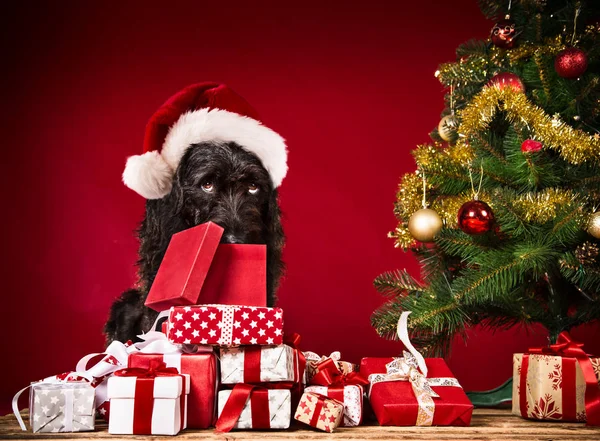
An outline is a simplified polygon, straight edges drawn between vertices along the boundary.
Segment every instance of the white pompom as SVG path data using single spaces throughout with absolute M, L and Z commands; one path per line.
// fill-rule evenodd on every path
M 124 184 L 128 187 L 147 199 L 160 199 L 169 193 L 172 187 L 173 171 L 160 154 L 156 151 L 152 151 L 143 154 L 129 157 L 124 171 L 122 177 Z

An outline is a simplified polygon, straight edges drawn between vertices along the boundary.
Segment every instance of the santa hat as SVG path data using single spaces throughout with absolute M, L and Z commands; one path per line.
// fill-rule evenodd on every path
M 168 99 L 152 116 L 146 126 L 143 149 L 143 154 L 129 157 L 123 175 L 125 185 L 147 199 L 159 199 L 170 193 L 173 177 L 179 163 L 185 152 L 191 145 L 203 142 L 235 142 L 244 149 L 256 155 L 270 175 L 274 186 L 278 188 L 287 172 L 287 151 L 284 139 L 278 134 L 261 123 L 257 113 L 244 99 L 225 85 L 216 83 L 199 83 L 188 86 Z

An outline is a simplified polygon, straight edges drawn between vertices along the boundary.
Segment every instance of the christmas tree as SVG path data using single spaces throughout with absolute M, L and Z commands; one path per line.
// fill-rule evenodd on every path
M 600 1 L 587 2 L 526 0 L 518 1 L 480 1 L 480 8 L 486 17 L 496 22 L 487 41 L 470 40 L 456 49 L 457 61 L 441 65 L 435 75 L 447 89 L 444 114 L 437 129 L 430 134 L 433 141 L 412 151 L 418 170 L 402 176 L 394 211 L 400 223 L 391 234 L 396 247 L 414 252 L 422 268 L 419 279 L 402 270 L 382 274 L 373 283 L 389 300 L 372 315 L 372 324 L 380 335 L 393 339 L 401 311 L 413 311 L 408 324 L 412 339 L 428 354 L 447 353 L 451 340 L 469 326 L 480 325 L 496 329 L 521 324 L 542 323 L 553 342 L 561 331 L 600 318 L 600 63 Z

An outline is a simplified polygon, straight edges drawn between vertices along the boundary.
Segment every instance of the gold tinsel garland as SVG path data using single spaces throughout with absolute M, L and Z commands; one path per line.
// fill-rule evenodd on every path
M 525 94 L 515 91 L 508 87 L 501 89 L 497 87 L 484 87 L 482 91 L 474 97 L 471 103 L 460 112 L 461 123 L 458 130 L 461 137 L 468 139 L 477 132 L 484 130 L 492 120 L 498 110 L 504 110 L 507 118 L 511 123 L 525 125 L 532 133 L 535 139 L 543 143 L 545 147 L 557 150 L 564 159 L 573 164 L 578 165 L 587 161 L 600 163 L 600 135 L 591 136 L 582 131 L 574 129 L 562 121 L 557 115 L 550 117 L 539 107 L 530 102 Z
M 559 35 L 550 39 L 546 39 L 543 44 L 540 45 L 528 42 L 521 43 L 520 45 L 508 51 L 508 57 L 511 63 L 514 63 L 525 58 L 529 58 L 533 56 L 544 57 L 548 56 L 553 57 L 566 47 L 566 46 L 563 40 L 563 36 Z
M 573 203 L 577 203 L 575 194 L 571 191 L 552 188 L 548 188 L 538 193 L 534 193 L 530 192 L 520 196 L 513 201 L 513 208 L 517 214 L 528 222 L 532 222 L 542 224 L 552 220 L 556 217 L 557 213 L 560 208 Z

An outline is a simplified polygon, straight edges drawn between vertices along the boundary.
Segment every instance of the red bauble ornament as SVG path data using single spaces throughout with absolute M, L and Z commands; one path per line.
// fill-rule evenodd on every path
M 566 78 L 576 78 L 582 75 L 586 71 L 588 63 L 587 56 L 581 49 L 573 48 L 568 48 L 560 51 L 555 60 L 555 69 L 559 76 Z
M 516 26 L 514 21 L 510 20 L 509 15 L 505 19 L 501 20 L 495 24 L 491 31 L 490 37 L 493 44 L 498 47 L 502 48 L 507 49 L 513 48 L 515 46 L 517 34 L 516 30 Z
M 523 142 L 521 148 L 522 152 L 527 153 L 537 152 L 541 150 L 543 148 L 543 144 L 540 142 L 534 140 L 528 139 Z
M 460 207 L 458 214 L 458 224 L 461 230 L 468 234 L 475 235 L 481 234 L 491 230 L 495 221 L 495 217 L 490 206 L 484 202 L 477 200 L 473 200 L 465 203 Z
M 492 87 L 497 87 L 501 90 L 507 87 L 511 88 L 517 92 L 525 92 L 525 88 L 524 84 L 518 75 L 508 72 L 502 72 L 493 76 L 488 82 L 485 86 Z

